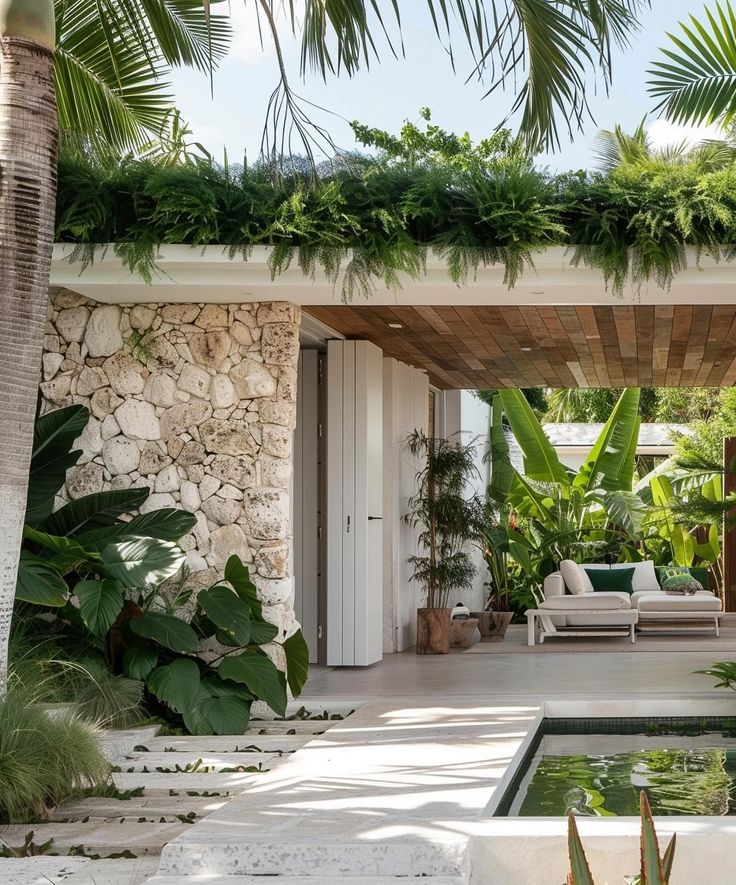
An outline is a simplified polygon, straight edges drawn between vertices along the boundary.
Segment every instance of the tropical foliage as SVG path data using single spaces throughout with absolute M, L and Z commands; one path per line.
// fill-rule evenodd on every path
M 501 390 L 495 398 L 490 438 L 491 482 L 488 489 L 483 536 L 492 579 L 497 588 L 503 586 L 503 566 L 509 574 L 506 581 L 526 587 L 528 595 L 562 559 L 628 561 L 652 558 L 658 564 L 714 566 L 718 575 L 721 519 L 730 502 L 723 500 L 720 476 L 708 467 L 698 470 L 669 463 L 638 479 L 635 472 L 635 452 L 638 440 L 640 390 L 632 388 L 622 391 L 587 458 L 577 473 L 563 465 L 525 397 L 517 390 Z M 513 466 L 503 421 L 506 421 L 524 457 L 523 472 Z M 701 505 L 696 520 L 692 512 L 696 502 Z M 706 515 L 703 500 L 713 505 Z
M 56 240 L 78 244 L 72 258 L 92 260 L 95 245 L 110 243 L 127 266 L 148 280 L 154 275 L 157 247 L 169 243 L 222 246 L 232 258 L 245 259 L 254 245 L 272 245 L 271 270 L 278 275 L 296 259 L 306 274 L 320 267 L 335 283 L 341 277 L 345 299 L 370 292 L 378 279 L 397 286 L 403 274 L 419 278 L 429 249 L 446 260 L 451 278 L 461 283 L 481 265 L 502 264 L 509 287 L 533 266 L 533 253 L 548 246 L 570 246 L 569 261 L 597 267 L 615 292 L 652 278 L 665 287 L 687 264 L 686 246 L 718 258 L 732 258 L 729 243 L 736 242 L 736 164 L 731 160 L 706 169 L 696 157 L 652 165 L 623 164 L 604 172 L 555 175 L 535 168 L 530 156 L 504 131 L 473 146 L 469 139 L 431 128 L 410 127 L 397 137 L 355 125 L 359 137 L 380 149 L 379 157 L 346 156 L 320 170 L 318 180 L 294 166 L 289 176 L 274 177 L 268 163 L 247 168 L 221 167 L 205 159 L 164 168 L 152 161 L 101 162 L 73 153 L 61 156 Z
M 113 684 L 117 693 L 131 692 L 130 710 L 142 704 L 195 733 L 243 733 L 253 700 L 263 700 L 281 716 L 286 711 L 287 685 L 296 697 L 306 680 L 307 650 L 300 631 L 287 638 L 263 618 L 261 604 L 247 568 L 234 556 L 227 562 L 224 580 L 195 594 L 191 588 L 164 585 L 181 571 L 185 555 L 175 542 L 195 524 L 193 515 L 177 509 L 163 509 L 123 519 L 128 511 L 139 508 L 150 492 L 146 487 L 88 494 L 53 509 L 68 470 L 82 453 L 71 448 L 90 417 L 86 408 L 77 405 L 44 414 L 37 419 L 24 539 L 16 598 L 21 614 L 18 627 L 31 635 L 54 639 L 54 646 L 84 648 L 86 654 L 57 663 L 57 668 L 97 673 L 94 682 L 98 689 Z M 287 668 L 280 670 L 262 648 L 278 640 Z M 90 718 L 96 708 L 89 694 L 85 699 L 73 698 Z M 17 661 L 11 675 L 20 680 Z M 214 641 L 222 651 L 210 651 Z

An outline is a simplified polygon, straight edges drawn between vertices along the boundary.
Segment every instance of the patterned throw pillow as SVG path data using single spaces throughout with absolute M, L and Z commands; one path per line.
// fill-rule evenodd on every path
M 672 567 L 663 569 L 662 582 L 662 590 L 671 594 L 676 594 L 691 595 L 698 591 L 702 591 L 703 587 L 701 583 L 693 578 L 687 568 L 681 567 Z

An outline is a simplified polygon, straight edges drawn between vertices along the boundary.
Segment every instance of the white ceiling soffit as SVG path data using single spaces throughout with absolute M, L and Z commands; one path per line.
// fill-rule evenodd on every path
M 229 303 L 282 300 L 305 305 L 341 305 L 340 280 L 336 287 L 318 271 L 314 279 L 304 276 L 295 260 L 290 268 L 272 280 L 268 264 L 269 247 L 255 247 L 247 261 L 228 258 L 227 250 L 218 246 L 198 247 L 163 245 L 157 260 L 158 274 L 150 285 L 128 272 L 110 248 L 98 252 L 93 263 L 82 272 L 80 264 L 67 261 L 73 246 L 59 243 L 54 247 L 51 286 L 69 288 L 97 301 L 107 303 L 196 302 Z M 370 298 L 371 305 L 526 305 L 698 304 L 736 304 L 736 265 L 703 257 L 698 264 L 692 251 L 688 254 L 688 269 L 678 274 L 669 290 L 650 283 L 639 287 L 629 287 L 620 299 L 606 289 L 599 269 L 571 266 L 565 247 L 553 247 L 534 255 L 535 270 L 527 270 L 511 291 L 503 282 L 503 266 L 483 268 L 462 287 L 450 281 L 444 261 L 432 256 L 428 257 L 425 275 L 416 280 L 406 277 L 398 291 L 379 284 Z M 356 298 L 356 304 L 364 303 L 363 298 Z

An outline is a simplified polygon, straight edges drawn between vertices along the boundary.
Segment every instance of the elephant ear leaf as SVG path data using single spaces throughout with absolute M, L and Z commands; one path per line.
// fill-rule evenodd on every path
M 16 588 L 16 599 L 34 604 L 55 607 L 62 607 L 66 604 L 69 593 L 66 583 L 55 567 L 46 560 L 24 550 L 20 556 Z
M 29 474 L 26 520 L 30 525 L 37 525 L 51 514 L 55 497 L 64 484 L 67 470 L 75 465 L 82 452 L 71 448 L 85 427 L 89 418 L 89 411 L 79 404 L 46 413 L 38 417 L 35 424 L 33 450 Z
M 253 617 L 260 618 L 262 614 L 262 605 L 258 595 L 258 589 L 251 579 L 248 567 L 244 565 L 237 555 L 231 555 L 227 561 L 224 573 L 224 577 L 233 587 L 238 596 L 250 606 Z
M 301 629 L 299 629 L 281 644 L 285 653 L 287 665 L 287 678 L 289 687 L 294 697 L 298 697 L 307 680 L 308 674 L 309 650 Z
M 159 612 L 147 612 L 142 615 L 131 619 L 129 623 L 131 631 L 136 635 L 143 638 L 152 640 L 165 648 L 182 653 L 195 653 L 198 649 L 199 641 L 196 634 L 189 624 L 174 616 Z
M 185 557 L 183 551 L 176 544 L 152 538 L 139 537 L 108 545 L 102 552 L 99 570 L 104 572 L 107 576 L 119 581 L 124 587 L 129 588 L 159 584 L 176 574 L 184 562 Z
M 249 650 L 240 655 L 225 658 L 217 670 L 221 678 L 230 680 L 245 685 L 249 692 L 266 703 L 280 716 L 284 716 L 286 712 L 287 697 L 286 690 L 286 682 L 284 675 L 266 655 L 254 650 Z
M 95 580 L 82 581 L 73 589 L 80 603 L 80 612 L 85 624 L 94 635 L 104 635 L 111 627 L 122 609 L 124 601 L 120 586 L 114 581 L 108 579 L 103 581 Z

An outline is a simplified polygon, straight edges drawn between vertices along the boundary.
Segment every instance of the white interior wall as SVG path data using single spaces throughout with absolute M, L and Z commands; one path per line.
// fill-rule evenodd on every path
M 416 551 L 416 531 L 406 524 L 403 518 L 408 509 L 408 500 L 415 490 L 415 477 L 420 465 L 410 456 L 405 447 L 406 436 L 417 428 L 427 433 L 428 415 L 428 382 L 426 374 L 392 358 L 383 358 L 383 436 L 384 440 L 383 481 L 383 653 L 401 651 L 414 645 L 416 640 L 416 608 L 422 604 L 419 588 L 410 580 L 411 569 L 407 559 Z
M 483 459 L 488 443 L 491 409 L 470 390 L 448 390 L 443 393 L 444 402 L 442 435 L 447 438 L 459 433 L 464 443 L 475 441 L 477 475 L 468 485 L 468 495 L 477 494 L 484 497 L 489 480 L 489 466 Z M 476 565 L 476 574 L 471 588 L 458 595 L 458 599 L 451 599 L 450 603 L 462 602 L 473 611 L 483 609 L 487 595 L 487 569 L 480 550 L 474 546 L 469 550 Z

